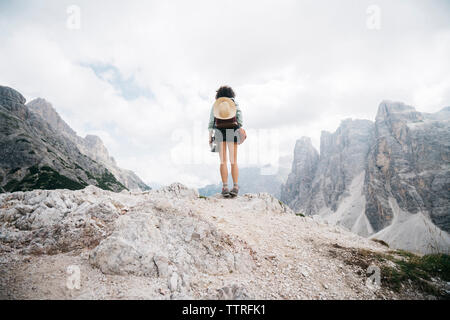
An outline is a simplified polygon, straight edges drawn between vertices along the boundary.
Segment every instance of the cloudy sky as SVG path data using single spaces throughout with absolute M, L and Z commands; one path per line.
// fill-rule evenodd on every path
M 179 181 L 190 186 L 200 186 L 219 181 L 217 154 L 209 153 L 207 123 L 216 88 L 223 84 L 231 85 L 235 89 L 249 137 L 240 148 L 239 157 L 242 166 L 272 163 L 280 156 L 292 154 L 295 140 L 305 135 L 310 136 L 318 149 L 321 130 L 335 131 L 342 119 L 351 118 L 374 119 L 378 105 L 383 99 L 404 101 L 420 111 L 434 112 L 450 104 L 450 0 L 399 0 L 395 1 L 335 0 L 324 1 L 278 0 L 232 1 L 228 0 L 180 1 L 41 1 L 0 0 L 0 84 L 15 88 L 29 100 L 38 97 L 46 98 L 79 135 L 96 134 L 100 136 L 120 166 L 134 170 L 144 181 L 164 184 Z

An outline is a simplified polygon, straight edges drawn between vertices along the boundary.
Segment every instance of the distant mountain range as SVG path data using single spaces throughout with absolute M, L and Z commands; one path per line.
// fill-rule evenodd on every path
M 313 147 L 308 137 L 303 137 L 297 141 L 294 151 L 294 159 L 291 172 L 286 182 L 281 189 L 281 199 L 296 211 L 309 215 L 315 215 L 330 223 L 341 225 L 358 234 L 382 240 L 397 248 L 426 253 L 431 252 L 450 252 L 450 106 L 435 113 L 420 113 L 412 107 L 399 102 L 383 101 L 379 106 L 375 121 L 345 119 L 334 133 L 323 131 L 321 136 L 320 155 Z
M 0 192 L 26 191 L 36 189 L 51 189 L 64 188 L 74 190 L 83 188 L 88 185 L 94 185 L 106 190 L 119 191 L 126 189 L 133 190 L 146 190 L 150 189 L 138 176 L 131 171 L 122 169 L 118 167 L 99 137 L 90 134 L 84 138 L 79 137 L 59 115 L 49 102 L 40 98 L 35 99 L 27 104 L 24 97 L 14 89 L 0 85 Z

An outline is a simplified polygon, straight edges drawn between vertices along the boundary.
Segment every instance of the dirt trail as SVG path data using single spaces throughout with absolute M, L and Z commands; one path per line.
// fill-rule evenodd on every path
M 335 244 L 342 247 L 358 247 L 383 252 L 385 248 L 369 240 L 356 236 L 337 227 L 321 224 L 308 217 L 303 217 L 290 214 L 281 214 L 275 215 L 269 212 L 263 213 L 257 210 L 247 210 L 246 205 L 247 200 L 246 196 L 233 199 L 222 199 L 218 196 L 204 201 L 197 209 L 223 232 L 232 234 L 246 241 L 255 252 L 258 267 L 252 277 L 250 283 L 254 282 L 261 298 L 290 299 L 372 299 L 381 298 L 386 295 L 395 296 L 389 292 L 382 294 L 368 288 L 365 284 L 365 275 L 358 275 L 359 269 L 347 265 L 339 258 L 329 254 Z

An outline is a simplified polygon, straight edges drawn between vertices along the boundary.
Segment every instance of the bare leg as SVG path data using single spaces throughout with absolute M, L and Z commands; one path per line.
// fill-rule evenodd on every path
M 231 172 L 234 184 L 238 183 L 239 172 L 237 160 L 237 150 L 238 146 L 237 143 L 233 142 L 227 142 L 231 167 Z
M 219 146 L 220 168 L 220 172 L 222 181 L 224 185 L 226 185 L 228 180 L 227 160 L 226 142 L 219 142 Z

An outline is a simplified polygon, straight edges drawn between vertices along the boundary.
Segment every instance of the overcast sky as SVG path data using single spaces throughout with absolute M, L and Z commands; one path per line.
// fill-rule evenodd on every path
M 79 135 L 98 134 L 121 167 L 134 170 L 144 181 L 165 184 L 178 181 L 194 187 L 219 182 L 218 155 L 209 152 L 207 123 L 216 88 L 226 83 L 235 89 L 249 137 L 240 148 L 239 158 L 242 165 L 258 165 L 287 154 L 292 154 L 295 140 L 305 135 L 310 136 L 318 149 L 321 130 L 335 131 L 343 118 L 358 118 L 374 120 L 378 105 L 383 99 L 403 101 L 420 111 L 435 112 L 450 104 L 450 0 L 342 1 L 259 0 L 251 1 L 165 1 L 10 1 L 0 0 L 0 84 L 15 88 L 29 100 L 38 97 L 47 99 Z

